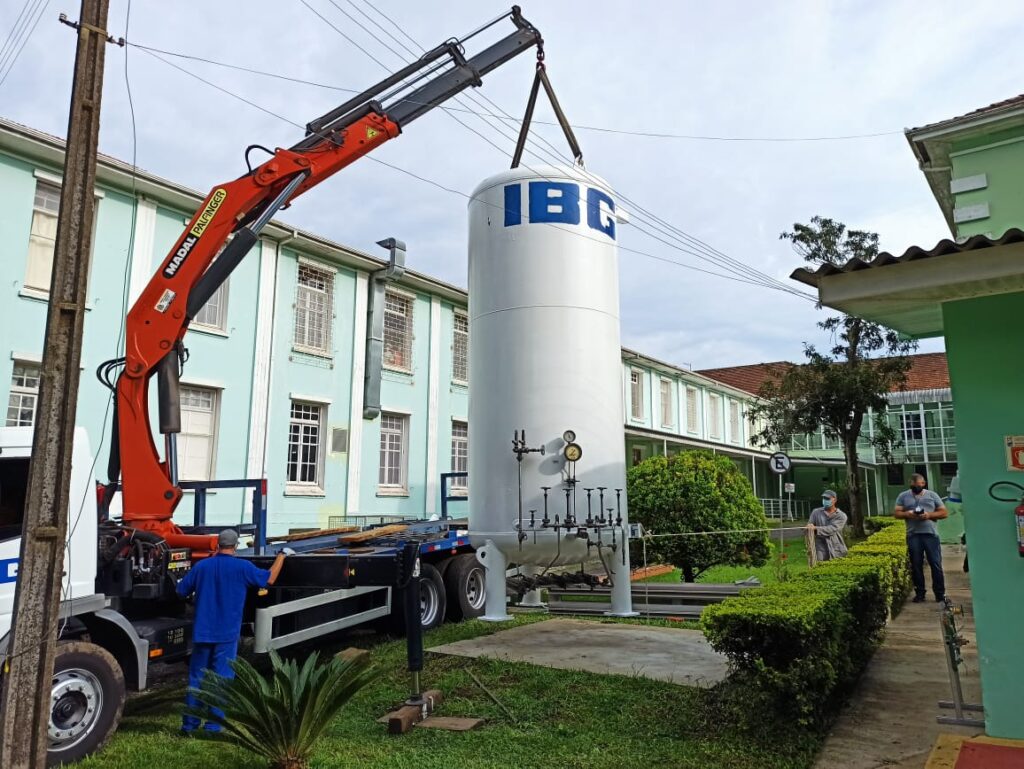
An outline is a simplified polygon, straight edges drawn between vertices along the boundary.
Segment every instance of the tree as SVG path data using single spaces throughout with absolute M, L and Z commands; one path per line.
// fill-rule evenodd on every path
M 270 675 L 265 678 L 242 657 L 231 662 L 236 677 L 229 679 L 207 670 L 199 689 L 193 691 L 202 705 L 186 710 L 191 714 L 219 724 L 227 740 L 269 761 L 273 769 L 304 769 L 307 765 L 315 743 L 341 707 L 376 675 L 365 652 L 354 654 L 342 653 L 321 664 L 317 651 L 307 657 L 301 666 L 294 660 L 284 661 L 272 650 Z
M 705 451 L 688 451 L 670 457 L 654 456 L 629 469 L 626 479 L 630 518 L 654 534 L 675 534 L 687 532 L 739 531 L 733 534 L 654 538 L 647 545 L 648 556 L 680 567 L 684 581 L 692 582 L 709 567 L 720 564 L 761 566 L 766 562 L 770 549 L 765 529 L 767 525 L 763 510 L 748 480 L 728 457 Z
M 793 435 L 817 433 L 823 427 L 826 437 L 842 442 L 846 467 L 846 484 L 850 499 L 850 521 L 857 535 L 864 535 L 863 495 L 858 450 L 866 420 L 873 414 L 873 430 L 866 440 L 889 460 L 893 449 L 899 445 L 898 436 L 885 419 L 888 393 L 904 387 L 911 361 L 908 356 L 916 347 L 916 342 L 902 338 L 894 331 L 865 319 L 843 314 L 830 317 L 816 324 L 831 335 L 832 347 L 823 353 L 810 343 L 803 344 L 807 363 L 777 369 L 759 391 L 759 399 L 750 412 L 750 418 L 765 425 L 756 438 L 762 446 L 784 446 Z M 846 228 L 845 224 L 816 215 L 809 224 L 795 224 L 792 232 L 783 232 L 779 238 L 791 242 L 795 251 L 811 264 L 841 266 L 853 259 L 869 261 L 878 255 L 878 234 Z

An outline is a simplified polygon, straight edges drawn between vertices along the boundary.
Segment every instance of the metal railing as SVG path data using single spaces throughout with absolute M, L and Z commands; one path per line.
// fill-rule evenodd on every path
M 805 520 L 809 518 L 812 507 L 812 501 L 807 499 L 796 499 L 760 498 L 760 502 L 764 508 L 765 516 L 770 519 L 787 520 Z

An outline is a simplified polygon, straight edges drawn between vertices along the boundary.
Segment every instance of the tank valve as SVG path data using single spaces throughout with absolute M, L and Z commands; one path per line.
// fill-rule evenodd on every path
M 542 527 L 547 528 L 550 524 L 550 520 L 548 512 L 548 494 L 551 487 L 543 486 L 545 487 L 541 487 L 543 492 L 543 500 L 544 516 L 542 520 Z
M 585 488 L 587 495 L 587 515 L 586 524 L 589 528 L 594 525 L 594 521 L 592 515 L 592 494 L 593 488 Z
M 616 525 L 621 527 L 622 523 L 621 506 L 621 494 L 623 490 L 622 488 L 615 489 L 616 495 L 616 510 L 617 514 L 616 521 Z

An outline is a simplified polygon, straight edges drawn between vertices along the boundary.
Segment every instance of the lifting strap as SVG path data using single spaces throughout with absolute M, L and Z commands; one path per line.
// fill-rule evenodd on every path
M 546 72 L 543 48 L 538 46 L 536 74 L 531 90 L 512 161 L 511 168 L 515 170 L 519 165 L 525 148 L 526 140 L 531 123 L 540 85 L 543 84 L 545 91 L 568 143 L 576 164 L 582 167 L 584 163 L 582 153 L 571 126 L 564 113 L 555 94 Z

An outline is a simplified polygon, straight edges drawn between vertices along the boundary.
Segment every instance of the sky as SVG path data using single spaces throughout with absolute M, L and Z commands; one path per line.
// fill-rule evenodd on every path
M 899 253 L 913 244 L 928 247 L 950 234 L 902 132 L 1019 94 L 1024 48 L 992 42 L 1024 27 L 1024 5 L 1001 2 L 872 2 L 693 2 L 625 3 L 602 0 L 522 1 L 523 14 L 543 32 L 549 76 L 582 146 L 587 168 L 629 199 L 633 223 L 619 229 L 623 344 L 660 359 L 698 369 L 801 357 L 804 342 L 828 346 L 815 324 L 825 316 L 806 298 L 697 271 L 723 269 L 690 253 L 679 231 L 798 290 L 810 290 L 787 277 L 802 261 L 778 234 L 819 214 L 880 234 L 882 249 Z M 162 57 L 223 89 L 201 82 L 137 47 L 108 46 L 99 149 L 159 175 L 203 191 L 244 172 L 242 152 L 248 144 L 291 146 L 303 135 L 300 126 L 349 97 L 345 89 L 364 89 L 413 57 L 400 44 L 431 46 L 474 29 L 509 8 L 494 1 L 310 0 L 133 1 L 112 0 L 108 30 L 137 44 L 275 73 L 332 88 L 273 79 L 179 57 Z M 527 53 L 487 76 L 477 93 L 421 118 L 371 156 L 427 180 L 363 159 L 307 194 L 278 218 L 353 247 L 383 255 L 375 241 L 393 235 L 409 244 L 408 266 L 457 285 L 466 286 L 466 197 L 479 181 L 508 167 L 518 125 L 472 114 L 499 109 L 518 118 L 525 106 L 536 60 Z M 74 0 L 26 0 L 47 8 L 0 89 L 0 115 L 61 137 L 65 134 L 76 37 L 56 16 L 79 17 Z M 551 144 L 532 142 L 524 166 L 549 162 L 551 148 L 569 154 L 557 125 L 535 125 L 533 133 Z M 0 41 L 10 32 L 25 0 L 0 1 Z M 716 137 L 746 141 L 648 137 L 636 133 Z M 654 232 L 651 214 L 675 228 L 671 236 Z M 554 120 L 542 98 L 535 120 Z M 921 351 L 942 350 L 941 340 L 925 340 Z M 225 94 L 236 93 L 277 117 Z

